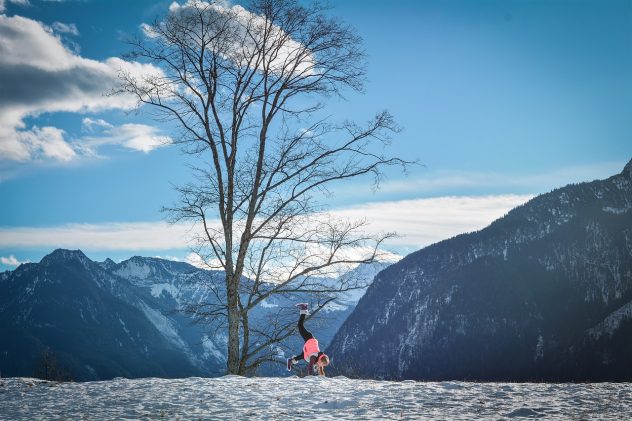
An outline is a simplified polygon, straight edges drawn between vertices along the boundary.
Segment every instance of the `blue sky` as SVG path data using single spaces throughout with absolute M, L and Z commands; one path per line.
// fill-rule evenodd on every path
M 364 40 L 369 60 L 365 94 L 347 94 L 345 100 L 330 100 L 327 109 L 334 118 L 364 121 L 383 108 L 390 110 L 404 130 L 394 138 L 389 153 L 421 161 L 425 166 L 411 168 L 410 174 L 390 173 L 379 191 L 373 194 L 364 179 L 336 187 L 330 204 L 340 215 L 367 216 L 380 229 L 397 231 L 406 235 L 386 246 L 401 255 L 461 232 L 480 228 L 532 196 L 569 183 L 604 178 L 620 171 L 632 154 L 632 2 L 604 0 L 411 1 L 336 1 L 330 13 L 355 27 Z M 0 0 L 0 139 L 0 270 L 13 269 L 19 261 L 36 261 L 56 247 L 82 248 L 89 257 L 123 259 L 137 254 L 185 259 L 188 254 L 181 228 L 165 229 L 160 207 L 171 204 L 176 197 L 171 186 L 187 180 L 186 157 L 173 146 L 160 146 L 175 132 L 143 111 L 129 113 L 129 103 L 102 95 L 120 61 L 114 60 L 127 50 L 125 35 L 138 33 L 140 24 L 167 10 L 170 1 L 85 1 Z

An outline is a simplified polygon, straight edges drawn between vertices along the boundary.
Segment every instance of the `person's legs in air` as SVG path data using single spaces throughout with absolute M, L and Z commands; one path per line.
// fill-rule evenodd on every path
M 308 312 L 307 308 L 308 308 L 307 304 L 303 303 L 295 305 L 300 308 L 300 315 L 298 323 L 298 330 L 304 341 L 307 341 L 315 336 L 305 328 L 304 325 L 304 321 Z
M 301 336 L 305 342 L 314 337 L 312 333 L 305 329 L 304 325 L 304 321 L 308 312 L 308 305 L 305 303 L 300 303 L 296 305 L 300 310 L 300 315 L 298 323 L 298 329 Z M 291 358 L 287 359 L 287 370 L 291 371 L 293 363 L 295 364 L 304 358 L 302 351 L 301 353 Z

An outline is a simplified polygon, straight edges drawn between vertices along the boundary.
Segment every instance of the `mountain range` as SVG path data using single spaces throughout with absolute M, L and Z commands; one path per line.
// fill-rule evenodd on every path
M 607 179 L 570 185 L 536 197 L 479 231 L 460 235 L 414 252 L 399 261 L 360 266 L 344 276 L 361 277 L 371 287 L 346 295 L 326 307 L 321 320 L 313 319 L 309 326 L 333 361 L 328 373 L 359 377 L 428 380 L 533 381 L 631 381 L 632 375 L 632 160 L 621 172 Z M 225 373 L 226 335 L 176 310 L 187 304 L 214 301 L 207 284 L 222 284 L 223 272 L 203 270 L 185 263 L 139 256 L 121 262 L 89 260 L 81 251 L 57 249 L 37 263 L 28 263 L 0 275 L 0 374 L 6 376 L 29 376 L 55 365 L 62 367 L 66 377 L 78 380 L 94 380 L 121 377 L 161 377 L 216 376 Z M 302 342 L 297 334 L 277 345 L 277 362 L 261 366 L 258 375 L 285 375 L 284 359 L 300 350 Z M 252 325 L 265 324 L 268 316 L 280 310 L 293 311 L 297 296 L 267 299 L 251 312 Z
M 430 380 L 533 381 L 615 381 L 632 379 L 632 164 L 631 160 L 622 172 L 607 179 L 571 185 L 538 196 L 477 232 L 460 235 L 414 252 L 380 272 L 335 336 L 327 352 L 335 356 L 336 372 L 344 375 L 375 378 Z
M 102 262 L 91 261 L 82 251 L 57 249 L 37 263 L 23 264 L 14 270 L 0 273 L 0 344 L 0 373 L 5 376 L 33 376 L 43 366 L 49 366 L 53 355 L 56 366 L 63 367 L 64 376 L 76 380 L 98 380 L 119 377 L 165 377 L 216 376 L 225 373 L 226 337 L 221 330 L 212 329 L 206 323 L 195 323 L 191 317 L 177 310 L 188 304 L 213 301 L 213 295 L 207 284 L 222 284 L 223 272 L 203 270 L 183 262 L 136 256 L 117 264 L 108 258 Z M 318 324 L 319 339 L 326 345 L 352 309 L 359 296 L 350 297 L 326 307 L 327 323 Z M 279 363 L 262 366 L 259 374 L 286 374 L 284 349 L 293 351 L 300 349 L 299 341 L 292 337 L 279 345 Z M 263 323 L 266 315 L 281 306 L 292 308 L 295 303 L 278 299 L 265 301 L 253 311 L 253 324 Z M 355 268 L 356 272 L 370 280 L 386 264 L 376 264 L 372 266 Z

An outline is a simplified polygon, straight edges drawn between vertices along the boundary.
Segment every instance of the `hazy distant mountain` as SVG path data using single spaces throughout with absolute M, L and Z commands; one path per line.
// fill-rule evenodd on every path
M 632 164 L 631 160 L 621 173 L 604 180 L 567 186 L 536 197 L 480 231 L 455 237 L 417 251 L 381 272 L 336 335 L 328 351 L 335 356 L 337 370 L 343 374 L 374 377 L 425 379 L 530 380 L 632 380 Z
M 222 374 L 225 370 L 226 339 L 222 331 L 210 330 L 207 324 L 194 324 L 192 319 L 174 310 L 191 303 L 213 301 L 212 293 L 204 286 L 210 282 L 222 284 L 223 273 L 203 270 L 185 263 L 146 257 L 134 257 L 118 264 L 109 259 L 95 263 L 81 252 L 58 249 L 37 263 L 24 264 L 13 271 L 0 274 L 0 369 L 3 376 L 31 376 L 40 364 L 46 350 L 53 352 L 59 363 L 74 380 L 105 379 L 118 376 L 131 377 L 156 376 L 160 377 L 209 376 Z M 326 318 L 312 324 L 322 342 L 326 345 L 357 302 L 357 296 L 331 305 Z M 284 306 L 294 310 L 294 301 L 279 299 L 265 302 L 253 312 L 252 323 L 263 322 L 266 314 Z M 359 268 L 354 271 L 370 279 L 386 265 L 377 264 L 369 268 Z M 280 365 L 269 364 L 261 369 L 264 374 L 287 373 Z M 298 350 L 302 344 L 294 344 L 297 338 L 289 338 L 284 345 Z M 281 352 L 278 361 L 284 362 L 285 355 Z

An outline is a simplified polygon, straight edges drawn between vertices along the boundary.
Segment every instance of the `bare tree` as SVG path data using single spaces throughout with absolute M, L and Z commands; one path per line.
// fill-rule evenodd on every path
M 384 167 L 407 165 L 405 160 L 383 156 L 381 150 L 397 127 L 388 111 L 380 112 L 363 127 L 350 122 L 334 123 L 324 116 L 322 98 L 340 96 L 345 89 L 362 91 L 366 61 L 360 37 L 348 26 L 327 16 L 319 4 L 304 6 L 293 0 L 254 0 L 245 8 L 218 2 L 190 1 L 182 6 L 172 5 L 167 15 L 144 27 L 144 36 L 134 40 L 131 58 L 154 64 L 161 71 L 140 77 L 122 72 L 122 93 L 135 95 L 140 105 L 151 105 L 160 118 L 176 122 L 181 131 L 178 141 L 185 151 L 200 159 L 201 164 L 192 168 L 196 181 L 177 188 L 181 200 L 169 210 L 171 222 L 192 221 L 199 224 L 201 235 L 194 236 L 194 249 L 209 267 L 225 271 L 224 285 L 209 285 L 216 300 L 187 307 L 195 315 L 216 321 L 227 328 L 228 373 L 249 374 L 265 361 L 274 360 L 274 346 L 294 332 L 294 321 L 289 321 L 282 308 L 263 325 L 251 326 L 248 314 L 273 295 L 309 294 L 316 307 L 314 315 L 341 292 L 364 286 L 349 278 L 335 284 L 325 278 L 348 265 L 374 262 L 379 256 L 379 245 L 392 234 L 365 235 L 365 221 L 338 220 L 326 212 L 322 202 L 333 184 L 369 174 L 377 187 Z

